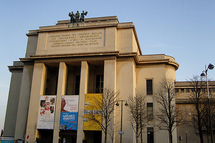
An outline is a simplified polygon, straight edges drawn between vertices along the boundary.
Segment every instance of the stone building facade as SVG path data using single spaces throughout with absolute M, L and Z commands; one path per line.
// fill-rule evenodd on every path
M 70 20 L 58 21 L 57 25 L 41 27 L 37 30 L 30 30 L 27 35 L 28 39 L 26 54 L 24 58 L 20 58 L 20 61 L 14 62 L 13 66 L 9 66 L 9 69 L 12 74 L 4 130 L 4 137 L 11 137 L 15 140 L 25 141 L 29 143 L 40 142 L 51 142 L 55 143 L 64 141 L 82 143 L 83 141 L 89 143 L 101 142 L 104 137 L 101 130 L 87 130 L 84 126 L 84 121 L 85 108 L 88 104 L 85 98 L 88 94 L 92 96 L 102 93 L 105 88 L 115 92 L 120 90 L 120 100 L 127 100 L 129 96 L 141 93 L 145 96 L 146 101 L 155 112 L 158 108 L 158 104 L 154 101 L 153 96 L 163 78 L 169 78 L 176 79 L 175 73 L 179 66 L 173 57 L 162 54 L 152 55 L 144 55 L 141 50 L 135 28 L 132 22 L 126 23 L 120 23 L 115 15 L 110 17 L 86 18 L 84 22 L 76 23 L 70 23 Z M 154 127 L 156 120 L 151 120 L 144 130 L 144 142 L 168 143 L 168 132 L 164 130 L 158 130 Z M 129 111 L 124 106 L 123 115 L 123 133 L 122 137 L 123 143 L 130 143 L 135 142 L 135 136 L 129 121 Z M 65 126 L 60 126 L 62 118 L 62 104 L 71 112 L 77 113 L 77 119 L 73 121 L 74 123 L 70 129 Z M 114 112 L 114 122 L 121 122 L 120 113 L 121 109 L 119 105 Z M 114 143 L 120 142 L 120 127 L 116 127 L 114 131 Z M 177 129 L 173 133 L 173 140 L 177 143 Z M 69 113 L 64 116 L 71 117 L 75 117 L 75 115 Z M 63 104 L 62 97 L 66 99 Z M 111 142 L 110 137 L 107 142 Z

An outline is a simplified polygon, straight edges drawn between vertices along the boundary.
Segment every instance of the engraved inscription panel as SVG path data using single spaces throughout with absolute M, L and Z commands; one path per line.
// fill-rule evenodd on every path
M 88 46 L 86 47 L 93 46 L 103 46 L 104 42 L 104 30 L 88 30 L 90 31 L 76 32 L 72 32 L 56 33 L 52 33 L 48 35 L 48 48 L 52 48 L 57 47 L 55 48 L 62 47 L 79 47 Z

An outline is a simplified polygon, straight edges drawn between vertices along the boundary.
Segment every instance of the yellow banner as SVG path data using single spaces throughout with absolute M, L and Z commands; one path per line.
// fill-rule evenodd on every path
M 84 121 L 83 130 L 90 130 L 97 131 L 101 131 L 102 115 L 102 94 L 87 94 L 85 95 L 85 99 L 84 116 Z

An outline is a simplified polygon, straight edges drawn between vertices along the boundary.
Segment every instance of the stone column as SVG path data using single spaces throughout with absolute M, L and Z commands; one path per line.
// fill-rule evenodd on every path
M 46 68 L 44 64 L 42 63 L 35 63 L 34 66 L 33 76 L 32 80 L 32 84 L 30 98 L 29 108 L 27 121 L 26 134 L 26 138 L 25 142 L 27 142 L 32 143 L 36 141 L 36 133 L 37 127 L 38 113 L 39 109 L 38 107 L 40 100 L 40 95 L 43 95 L 44 93 L 44 87 L 46 72 Z M 25 102 L 24 100 L 23 102 Z
M 20 91 L 22 80 L 23 70 L 22 66 L 18 67 L 19 63 L 20 62 L 14 62 L 13 66 L 9 67 L 9 69 L 11 73 L 11 78 L 9 91 L 7 104 L 7 108 L 5 116 L 4 131 L 3 137 L 4 136 L 9 136 L 13 137 L 15 134 L 16 122 L 17 116 L 17 112 L 19 108 L 19 103 L 18 103 L 20 96 Z
M 117 63 L 117 90 L 121 91 L 120 92 L 120 99 L 123 100 L 128 100 L 128 97 L 136 94 L 135 90 L 136 86 L 136 82 L 135 63 L 133 59 L 134 58 L 128 58 L 125 60 L 118 60 Z M 125 102 L 123 102 L 123 112 L 122 129 L 124 132 L 124 134 L 122 136 L 122 142 L 125 143 L 129 143 L 134 142 L 134 135 L 135 135 L 131 126 L 130 122 L 129 118 L 130 119 L 129 115 L 130 115 L 128 108 L 128 107 L 125 106 Z M 115 112 L 119 113 L 115 116 L 115 118 L 117 123 L 120 123 L 121 121 L 121 116 L 120 118 L 121 110 L 121 105 L 117 107 Z M 119 133 L 118 133 L 120 130 L 120 124 L 119 127 L 115 133 L 116 133 L 115 143 L 116 142 L 120 142 Z
M 88 81 L 89 69 L 87 61 L 82 61 L 81 66 L 81 71 L 80 84 L 79 101 L 79 106 L 78 117 L 78 121 L 77 138 L 77 143 L 82 143 L 83 141 L 84 132 L 83 131 L 83 123 L 84 111 L 84 107 L 85 95 L 87 92 L 88 85 Z
M 22 82 L 20 91 L 20 95 L 18 107 L 16 123 L 15 131 L 15 135 L 14 136 L 15 140 L 19 139 L 23 139 L 23 141 L 25 137 L 23 136 L 25 135 L 28 113 L 29 102 L 31 87 L 32 78 L 33 70 L 33 65 L 29 65 L 25 64 L 23 71 Z
M 53 143 L 58 143 L 59 137 L 59 128 L 60 122 L 61 106 L 61 101 L 62 95 L 65 95 L 67 74 L 67 67 L 65 63 L 63 62 L 60 63 L 58 78 L 57 93 L 56 99 L 56 103 L 55 108 L 56 108 L 55 113 L 54 125 L 53 138 Z
M 113 60 L 105 60 L 104 63 L 104 90 L 109 90 L 115 92 L 116 92 L 116 61 L 115 59 Z M 108 135 L 108 142 L 112 142 L 111 138 Z M 104 140 L 104 134 L 102 131 L 102 143 Z M 112 119 L 112 123 L 114 126 L 114 113 Z M 114 129 L 113 132 L 114 134 Z

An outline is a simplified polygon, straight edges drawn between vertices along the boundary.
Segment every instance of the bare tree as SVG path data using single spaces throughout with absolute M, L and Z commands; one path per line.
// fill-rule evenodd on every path
M 191 122 L 187 122 L 188 124 L 191 123 L 190 125 L 194 126 L 194 128 L 198 130 L 199 134 L 200 142 L 202 143 L 204 142 L 203 137 L 203 133 L 202 131 L 204 126 L 204 122 L 205 120 L 208 124 L 208 120 L 206 118 L 207 111 L 206 108 L 208 107 L 204 106 L 207 104 L 205 104 L 207 97 L 205 92 L 202 92 L 202 88 L 203 90 L 206 86 L 206 82 L 204 82 L 201 80 L 203 79 L 198 76 L 194 76 L 191 80 L 190 78 L 190 85 L 192 88 L 192 92 L 189 96 L 190 103 L 192 104 L 192 107 L 190 111 L 192 119 Z
M 188 125 L 192 126 L 196 129 L 198 130 L 199 134 L 200 142 L 202 143 L 204 142 L 203 135 L 203 130 L 206 130 L 207 132 L 207 142 L 210 142 L 210 135 L 211 127 L 209 123 L 211 122 L 211 123 L 214 128 L 215 124 L 215 121 L 213 120 L 215 115 L 215 103 L 213 95 L 210 95 L 210 114 L 209 113 L 209 103 L 208 105 L 209 100 L 207 94 L 207 83 L 204 78 L 198 76 L 194 76 L 191 80 L 190 78 L 190 85 L 192 88 L 192 92 L 189 96 L 190 103 L 192 104 L 192 107 L 190 111 L 192 119 L 191 121 L 187 121 Z M 209 121 L 209 117 L 211 113 L 212 120 L 211 118 L 211 121 Z
M 209 99 L 206 99 L 202 102 L 204 102 L 204 116 L 202 121 L 203 123 L 203 128 L 205 128 L 207 132 L 207 142 L 210 143 L 211 133 L 210 135 L 211 131 L 210 133 L 211 129 L 211 127 L 209 123 L 211 122 L 213 129 L 215 126 L 215 119 L 214 121 L 215 117 L 214 119 L 215 115 L 215 97 L 214 99 L 213 95 L 209 96 L 211 97 L 210 100 L 210 105 L 209 107 L 208 100 Z M 210 107 L 211 121 L 209 117 L 210 116 L 209 113 L 209 109 Z
M 167 130 L 169 134 L 169 143 L 172 143 L 172 134 L 176 127 L 182 123 L 182 117 L 181 112 L 180 110 L 176 110 L 175 95 L 174 85 L 174 81 L 175 80 L 171 79 L 164 78 L 160 84 L 159 88 L 155 95 L 156 102 L 158 103 L 159 107 L 158 111 L 157 109 L 156 117 L 159 123 L 159 124 L 156 125 L 160 128 L 159 129 Z
M 214 128 L 215 123 L 214 120 L 211 120 L 210 122 L 209 113 L 209 109 L 210 107 L 210 111 L 211 117 L 214 117 L 215 109 L 215 105 L 214 105 L 215 103 L 214 98 L 210 99 L 210 106 L 209 108 L 208 100 L 206 97 L 204 101 L 203 99 L 203 110 L 202 114 L 203 118 L 202 119 L 203 129 L 205 129 L 207 133 L 207 142 L 210 143 L 210 139 L 211 135 L 210 136 L 211 127 L 209 123 L 211 122 L 211 123 Z
M 139 136 L 141 139 L 141 143 L 143 143 L 143 129 L 144 127 L 147 123 L 147 118 L 146 120 L 147 115 L 145 101 L 145 97 L 141 94 L 137 94 L 134 96 L 130 96 L 128 100 L 128 104 L 130 113 L 131 120 L 130 122 L 133 129 L 135 133 L 136 139 L 136 143 L 140 142 L 139 141 Z
M 119 91 L 115 92 L 109 89 L 104 89 L 103 91 L 102 98 L 95 98 L 94 100 L 95 104 L 94 106 L 102 110 L 102 121 L 100 117 L 99 119 L 98 116 L 92 112 L 88 115 L 88 119 L 94 124 L 95 124 L 101 128 L 105 135 L 104 142 L 107 143 L 107 140 L 108 134 L 113 142 L 114 132 L 114 124 L 113 119 L 114 115 L 113 114 L 115 109 L 114 106 L 117 98 L 119 94 Z

